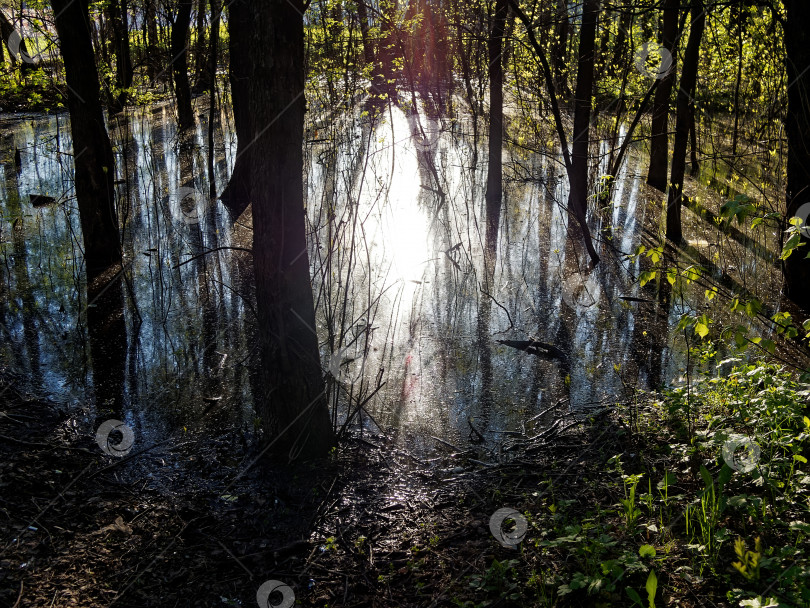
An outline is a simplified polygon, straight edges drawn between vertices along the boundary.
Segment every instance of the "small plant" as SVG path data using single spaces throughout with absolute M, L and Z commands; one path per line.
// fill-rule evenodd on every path
M 655 608 L 655 598 L 657 590 L 657 577 L 654 570 L 651 570 L 648 576 L 645 586 L 648 598 L 648 608 Z M 635 589 L 628 587 L 626 589 L 626 593 L 634 603 L 642 608 L 646 608 L 639 594 Z
M 636 488 L 638 484 L 643 476 L 642 474 L 634 475 L 623 475 L 625 498 L 619 500 L 623 510 L 623 515 L 628 531 L 633 528 L 641 514 L 641 510 L 636 505 Z
M 738 538 L 735 542 L 735 552 L 740 560 L 731 564 L 749 581 L 759 580 L 762 553 L 760 537 L 756 537 L 753 551 L 747 549 L 747 545 L 742 538 Z

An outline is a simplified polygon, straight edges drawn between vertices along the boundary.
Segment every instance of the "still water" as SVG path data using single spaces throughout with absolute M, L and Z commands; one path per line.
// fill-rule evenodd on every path
M 337 116 L 309 108 L 305 145 L 305 183 L 310 261 L 322 356 L 337 425 L 345 419 L 347 403 L 375 394 L 364 406 L 362 425 L 433 445 L 431 435 L 461 446 L 482 434 L 493 447 L 511 433 L 529 431 L 525 422 L 556 404 L 558 413 L 602 407 L 665 384 L 683 382 L 687 362 L 684 333 L 674 331 L 681 314 L 705 308 L 703 286 L 675 295 L 665 281 L 640 288 L 636 277 L 651 266 L 649 257 L 629 258 L 639 245 L 659 247 L 663 195 L 645 187 L 646 159 L 642 146 L 629 156 L 608 206 L 591 205 L 589 221 L 603 262 L 591 270 L 580 242 L 568 237 L 567 180 L 558 149 L 535 153 L 510 145 L 504 150 L 504 197 L 494 280 L 490 283 L 482 272 L 486 141 L 475 141 L 468 119 L 427 116 L 392 106 L 374 120 L 363 109 Z M 1 115 L 0 246 L 0 363 L 25 389 L 50 396 L 67 407 L 80 429 L 91 433 L 99 421 L 114 416 L 125 420 L 139 436 L 158 440 L 180 427 L 216 432 L 226 426 L 254 429 L 252 401 L 256 352 L 252 282 L 250 208 L 235 217 L 218 201 L 211 201 L 206 138 L 207 112 L 200 113 L 196 132 L 180 139 L 169 104 L 127 110 L 109 121 L 117 163 L 117 185 L 125 255 L 122 287 L 99 303 L 86 301 L 78 211 L 72 191 L 72 147 L 66 115 Z M 754 294 L 778 311 L 780 286 L 773 258 L 776 228 L 761 233 L 758 248 L 685 209 L 684 220 L 689 246 L 677 254 L 681 266 L 696 262 L 709 270 L 707 277 L 740 292 Z M 237 150 L 231 117 L 223 112 L 216 120 L 213 172 L 216 193 L 224 188 Z M 553 345 L 555 354 L 539 357 L 498 342 L 531 340 Z M 722 200 L 706 186 L 698 185 L 697 198 L 708 208 Z M 604 171 L 607 143 L 595 147 L 594 180 Z M 55 203 L 33 206 L 30 195 L 53 196 Z

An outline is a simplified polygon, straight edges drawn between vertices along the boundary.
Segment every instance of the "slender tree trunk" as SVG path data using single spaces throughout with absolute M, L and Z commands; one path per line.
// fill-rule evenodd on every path
M 56 16 L 55 23 L 66 73 L 68 107 L 70 115 L 74 155 L 75 189 L 80 215 L 85 252 L 85 262 L 89 284 L 112 264 L 121 260 L 118 220 L 115 205 L 114 175 L 115 169 L 111 144 L 105 127 L 99 93 L 99 84 L 91 42 L 87 0 L 52 0 L 52 6 Z
M 693 0 L 690 33 L 685 52 L 677 100 L 677 107 L 675 137 L 673 146 L 672 169 L 668 198 L 666 229 L 666 238 L 676 243 L 682 241 L 681 211 L 683 186 L 686 164 L 686 154 L 689 136 L 690 105 L 695 92 L 699 60 L 699 50 L 705 26 L 705 14 L 702 0 Z
M 248 97 L 248 87 L 250 78 L 249 65 L 243 61 L 234 61 L 233 58 L 244 57 L 250 53 L 250 43 L 248 39 L 252 17 L 252 13 L 247 0 L 234 0 L 229 6 L 229 54 L 232 59 L 229 63 L 229 79 L 231 91 L 231 101 L 237 138 L 237 149 L 233 169 L 227 186 L 219 198 L 237 216 L 249 205 L 251 187 L 250 172 L 252 150 L 249 126 L 250 113 Z
M 357 0 L 357 7 L 363 47 L 364 58 L 366 65 L 372 65 L 374 61 L 374 52 L 373 43 L 370 38 L 369 32 L 370 26 L 369 28 L 368 10 L 364 0 Z
M 738 62 L 735 86 L 734 99 L 734 121 L 732 151 L 732 156 L 736 157 L 738 141 L 739 117 L 740 110 L 739 105 L 741 88 L 741 84 L 743 61 L 743 30 L 744 26 L 743 9 L 740 2 L 732 14 L 733 16 L 736 11 L 738 36 Z
M 690 152 L 691 162 L 690 175 L 695 178 L 699 173 L 698 149 L 696 123 L 696 108 L 694 103 L 690 103 L 689 127 L 690 137 Z
M 172 26 L 171 37 L 171 62 L 176 94 L 178 115 L 178 122 L 180 130 L 185 130 L 194 126 L 194 120 L 188 74 L 187 57 L 187 50 L 192 4 L 191 0 L 179 0 L 177 16 Z
M 115 71 L 117 88 L 126 89 L 132 86 L 133 76 L 133 69 L 130 52 L 127 7 L 127 0 L 122 0 L 119 6 L 119 0 L 111 0 L 108 5 L 109 19 L 113 34 L 112 48 L 115 54 Z M 110 99 L 112 106 L 115 110 L 120 110 L 127 101 L 127 95 L 123 91 L 114 99 Z
M 156 63 L 160 42 L 158 37 L 157 16 L 155 9 L 155 0 L 145 0 L 144 16 L 146 23 L 146 28 L 148 36 L 148 40 L 146 49 L 147 53 L 146 59 L 148 76 L 153 85 L 157 74 Z
M 566 54 L 568 42 L 568 30 L 569 26 L 568 13 L 568 4 L 567 0 L 559 0 L 556 11 L 556 20 L 554 38 L 554 43 L 552 49 L 551 63 L 554 75 L 554 83 L 556 89 L 563 97 L 568 89 L 567 83 Z
M 207 51 L 205 27 L 205 16 L 207 0 L 198 0 L 196 16 L 196 40 L 194 56 L 194 89 L 198 92 L 206 91 L 210 86 L 210 79 L 208 71 L 208 66 L 210 55 Z
M 272 451 L 288 454 L 290 458 L 326 455 L 333 442 L 320 360 L 306 241 L 303 183 L 304 55 L 303 6 L 294 0 L 265 0 L 251 4 L 248 42 L 253 51 L 241 60 L 251 63 L 248 91 L 250 130 L 254 137 L 251 165 L 252 175 L 253 251 L 264 394 L 258 395 L 258 407 Z
M 788 108 L 785 127 L 788 143 L 787 180 L 787 219 L 796 216 L 801 206 L 810 202 L 810 107 L 807 102 L 810 97 L 810 50 L 806 38 L 806 28 L 810 20 L 810 4 L 804 0 L 785 0 L 787 16 L 785 27 Z M 784 263 L 784 271 L 787 295 L 806 311 L 810 311 L 810 260 L 805 258 L 810 249 L 810 239 L 802 235 L 803 247 L 794 252 Z M 804 223 L 810 222 L 810 218 L 804 217 Z
M 582 22 L 580 36 L 578 67 L 574 106 L 574 129 L 572 145 L 571 166 L 569 173 L 570 186 L 568 204 L 569 215 L 579 224 L 589 254 L 593 262 L 597 263 L 599 258 L 593 246 L 586 223 L 588 188 L 589 141 L 594 75 L 595 45 L 596 30 L 600 0 L 584 0 Z
M 653 106 L 651 126 L 650 159 L 647 182 L 651 186 L 663 192 L 666 191 L 669 154 L 669 117 L 670 100 L 676 74 L 676 47 L 678 13 L 680 0 L 663 0 L 663 12 L 662 45 L 670 54 L 672 58 L 672 64 L 667 74 L 663 77 L 656 91 Z
M 502 159 L 503 137 L 503 66 L 502 62 L 503 40 L 507 10 L 507 0 L 496 0 L 488 48 L 490 92 L 489 132 L 488 164 L 486 198 L 486 246 L 485 261 L 488 287 L 494 273 L 502 198 Z

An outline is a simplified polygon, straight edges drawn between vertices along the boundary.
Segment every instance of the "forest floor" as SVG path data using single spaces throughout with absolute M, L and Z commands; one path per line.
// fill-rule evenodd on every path
M 433 458 L 411 452 L 404 437 L 365 434 L 345 440 L 325 462 L 282 467 L 262 462 L 240 476 L 257 452 L 233 429 L 214 437 L 187 433 L 180 440 L 133 448 L 123 459 L 106 455 L 61 404 L 17 391 L 12 376 L 4 375 L 0 421 L 0 539 L 0 604 L 6 606 L 257 606 L 257 592 L 267 580 L 288 585 L 297 605 L 310 606 L 738 606 L 806 606 L 810 600 L 810 570 L 806 539 L 810 531 L 810 479 L 801 452 L 808 442 L 807 390 L 774 368 L 749 366 L 722 386 L 707 384 L 661 396 L 647 396 L 632 407 L 617 405 L 558 434 L 514 442 L 510 451 L 494 455 L 482 448 L 458 449 L 439 441 Z M 762 462 L 745 472 L 723 465 L 721 428 L 758 404 L 783 428 L 775 447 L 772 427 L 752 436 L 762 448 Z M 516 510 L 503 527 L 492 523 L 493 514 L 504 507 Z M 269 596 L 268 606 L 293 606 L 277 591 Z M 752 409 L 743 414 L 751 424 L 763 422 Z

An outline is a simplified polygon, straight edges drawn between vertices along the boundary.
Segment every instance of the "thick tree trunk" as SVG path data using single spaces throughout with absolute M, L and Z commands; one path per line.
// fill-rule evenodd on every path
M 249 123 L 250 115 L 248 96 L 248 88 L 250 76 L 249 65 L 244 61 L 236 61 L 232 59 L 229 63 L 229 79 L 231 91 L 231 101 L 237 138 L 237 149 L 233 169 L 227 186 L 219 198 L 236 215 L 241 214 L 250 202 L 250 191 L 251 187 L 250 170 L 252 151 Z M 244 57 L 250 53 L 250 43 L 248 39 L 252 18 L 252 12 L 247 0 L 234 0 L 229 6 L 229 54 L 231 58 Z
M 570 186 L 568 208 L 570 216 L 577 221 L 582 232 L 589 255 L 595 264 L 600 260 L 594 249 L 586 223 L 588 188 L 589 140 L 594 76 L 595 40 L 600 0 L 584 0 L 582 22 L 580 35 L 578 69 L 574 105 L 574 129 L 572 145 L 571 166 L 569 173 Z
M 785 127 L 788 143 L 787 178 L 787 219 L 796 216 L 800 206 L 810 202 L 810 107 L 807 102 L 810 97 L 810 50 L 806 38 L 806 28 L 810 20 L 810 4 L 805 0 L 785 0 L 787 15 L 785 30 L 788 108 Z M 810 261 L 805 257 L 810 251 L 810 239 L 803 236 L 802 241 L 805 246 L 795 251 L 784 263 L 784 271 L 787 294 L 794 302 L 810 312 Z M 810 222 L 810 218 L 804 217 L 804 223 Z
M 174 81 L 177 104 L 179 129 L 184 130 L 193 127 L 194 122 L 188 73 L 187 58 L 187 45 L 189 32 L 192 4 L 191 0 L 179 0 L 177 16 L 172 26 L 171 39 L 172 72 Z
M 494 265 L 496 257 L 498 233 L 502 199 L 502 158 L 503 136 L 503 68 L 502 61 L 503 39 L 507 10 L 507 0 L 496 0 L 488 46 L 490 93 L 488 166 L 486 196 L 486 244 L 485 261 L 488 287 L 494 273 Z
M 241 59 L 251 64 L 248 86 L 249 121 L 252 140 L 251 168 L 252 172 L 253 251 L 264 394 L 257 395 L 258 407 L 272 449 L 294 458 L 326 455 L 334 441 L 326 403 L 319 352 L 306 242 L 303 183 L 304 57 L 303 6 L 290 0 L 266 0 L 251 4 L 248 43 L 253 51 Z
M 675 49 L 677 36 L 679 0 L 663 0 L 663 9 L 662 44 L 665 50 L 669 52 L 672 58 L 672 64 L 667 74 L 662 78 L 657 88 L 653 104 L 651 127 L 650 154 L 650 159 L 647 182 L 651 186 L 663 192 L 666 191 L 669 153 L 669 113 L 671 92 L 675 81 L 676 71 L 675 65 L 677 56 Z
M 105 126 L 99 95 L 99 84 L 91 42 L 87 0 L 52 0 L 53 11 L 57 16 L 55 22 L 65 68 L 67 86 L 67 102 L 70 115 L 74 154 L 75 188 L 83 236 L 88 284 L 110 265 L 121 260 L 118 220 L 115 205 L 114 177 L 115 169 L 112 148 Z
M 682 241 L 681 211 L 683 187 L 686 165 L 686 154 L 689 137 L 690 115 L 690 107 L 695 91 L 698 70 L 700 45 L 705 27 L 705 14 L 702 0 L 693 0 L 690 33 L 685 52 L 677 100 L 675 137 L 673 147 L 672 165 L 667 207 L 666 238 L 676 243 Z

